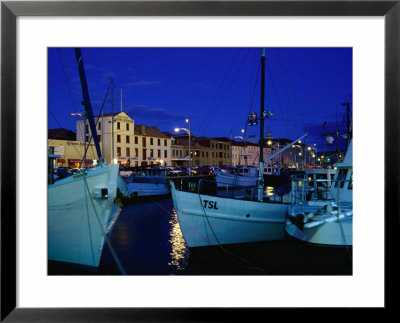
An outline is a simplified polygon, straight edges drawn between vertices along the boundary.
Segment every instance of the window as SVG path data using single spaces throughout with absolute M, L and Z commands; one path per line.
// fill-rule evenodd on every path
M 130 136 L 126 136 L 126 143 L 130 143 Z
M 89 132 L 89 127 L 86 123 L 85 130 L 86 128 L 86 134 L 90 133 Z
M 158 139 L 158 146 L 162 145 L 161 144 L 161 139 Z
M 158 158 L 162 157 L 161 156 L 161 151 L 162 150 L 158 149 Z
M 130 149 L 128 146 L 126 149 L 126 156 L 129 157 L 130 157 Z
M 164 158 L 167 158 L 167 150 L 164 150 Z
M 153 138 L 150 138 L 150 145 L 153 145 Z
M 126 130 L 129 131 L 129 123 L 126 123 Z
M 101 122 L 98 122 L 98 130 L 101 130 Z
M 117 156 L 120 157 L 121 155 L 121 147 L 117 147 Z
M 144 136 L 142 139 L 142 146 L 145 147 L 146 147 L 146 139 Z
M 138 137 L 136 135 L 135 137 L 134 141 L 135 139 L 135 144 L 138 144 Z
M 153 153 L 153 149 L 150 149 L 150 156 L 153 157 L 154 157 Z
M 167 140 L 165 138 L 164 142 L 164 146 L 167 146 Z
M 100 143 L 101 140 L 101 135 L 98 135 L 98 139 Z
M 121 143 L 121 135 L 117 135 L 117 143 Z
M 117 122 L 117 129 L 120 130 L 120 122 Z
M 143 149 L 143 154 L 142 159 L 145 160 L 146 160 L 147 156 L 146 158 L 146 149 Z
M 135 152 L 134 157 L 138 157 L 138 148 L 135 148 Z

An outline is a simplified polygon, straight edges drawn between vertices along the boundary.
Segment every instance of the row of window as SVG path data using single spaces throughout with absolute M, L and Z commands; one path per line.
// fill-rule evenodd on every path
M 134 156 L 131 156 L 131 151 L 129 147 L 126 147 L 125 154 L 124 158 L 125 157 L 139 157 L 139 149 L 137 148 L 134 149 Z M 155 150 L 151 149 L 149 151 L 149 156 L 152 157 L 162 158 L 162 154 L 160 149 L 157 150 L 157 156 L 154 155 L 154 151 Z M 122 148 L 117 146 L 116 148 L 117 150 L 117 157 L 121 157 L 122 155 Z M 147 149 L 143 149 L 142 153 L 142 158 L 144 161 L 147 157 Z M 163 158 L 168 158 L 168 151 L 166 150 L 164 150 L 164 154 Z
M 211 144 L 211 148 L 214 149 L 214 148 L 217 149 L 223 149 L 225 150 L 230 149 L 230 145 L 229 144 L 215 143 L 216 144 L 212 143 Z
M 212 159 L 213 158 L 229 158 L 229 153 L 221 152 L 211 152 Z M 208 158 L 209 156 L 209 152 L 207 151 L 203 151 L 195 150 L 194 155 L 200 157 L 200 154 L 202 158 Z M 173 149 L 172 152 L 172 156 L 175 157 L 182 157 L 183 153 L 183 151 L 181 150 L 177 150 Z M 185 156 L 189 155 L 188 154 L 188 150 L 185 151 L 186 155 Z
M 117 143 L 121 143 L 122 141 L 122 135 L 118 134 L 116 140 L 117 138 Z M 125 137 L 125 143 L 129 144 L 130 142 L 130 137 L 131 136 L 127 135 Z M 146 147 L 146 137 L 143 137 L 142 139 L 142 143 L 143 147 Z M 154 145 L 155 140 L 153 139 L 155 138 L 150 138 L 150 145 Z M 134 138 L 134 143 L 137 144 L 138 144 L 138 138 L 136 135 Z M 167 139 L 164 139 L 164 146 L 166 147 L 168 146 L 168 142 Z M 160 146 L 161 146 L 161 139 L 158 138 L 157 141 L 157 145 Z

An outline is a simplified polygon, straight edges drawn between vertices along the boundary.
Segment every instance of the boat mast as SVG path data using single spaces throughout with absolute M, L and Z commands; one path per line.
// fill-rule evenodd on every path
M 264 111 L 265 86 L 265 49 L 263 47 L 261 57 L 261 88 L 260 111 L 260 142 L 259 147 L 260 145 L 259 162 L 259 171 L 257 184 L 258 186 L 258 200 L 261 201 L 263 200 L 263 189 L 264 185 L 263 174 L 263 157 L 264 135 L 264 117 L 263 119 Z
M 94 121 L 93 111 L 92 108 L 88 90 L 86 78 L 81 50 L 80 48 L 75 48 L 75 53 L 78 65 L 78 67 L 82 88 L 82 94 L 83 94 L 85 110 L 88 117 L 89 124 L 96 149 L 98 157 L 100 162 L 103 162 L 103 158 L 101 152 L 96 127 Z M 84 128 L 85 136 L 86 138 L 86 131 Z M 86 128 L 86 123 L 83 127 Z

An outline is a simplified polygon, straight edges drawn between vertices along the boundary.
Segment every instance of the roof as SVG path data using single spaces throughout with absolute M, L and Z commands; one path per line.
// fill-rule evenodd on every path
M 135 124 L 134 129 L 134 134 L 137 135 L 143 135 L 149 137 L 155 137 L 160 138 L 169 139 L 171 138 L 157 128 L 156 126 L 152 126 L 140 125 Z M 144 129 L 144 133 L 143 131 Z
M 57 128 L 55 129 L 48 129 L 48 139 L 57 139 L 75 141 L 76 139 L 76 133 L 71 130 L 63 128 Z

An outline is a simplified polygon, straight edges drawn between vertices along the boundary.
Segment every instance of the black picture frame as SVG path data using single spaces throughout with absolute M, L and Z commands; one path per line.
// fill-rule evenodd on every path
M 385 164 L 375 167 L 385 167 L 385 309 L 389 310 L 395 306 L 389 289 L 398 286 L 398 275 L 391 272 L 397 268 L 399 221 L 399 192 L 398 188 L 399 176 L 399 132 L 398 128 L 400 100 L 400 0 L 360 1 L 332 1 L 327 0 L 309 1 L 276 1 L 270 0 L 248 1 L 192 1 L 63 1 L 2 1 L 1 6 L 1 287 L 1 321 L 10 322 L 84 322 L 88 321 L 105 322 L 149 321 L 237 321 L 239 313 L 255 319 L 256 312 L 264 309 L 192 308 L 57 308 L 16 308 L 17 293 L 16 278 L 16 170 L 14 166 L 17 159 L 16 149 L 16 19 L 20 16 L 385 16 Z

